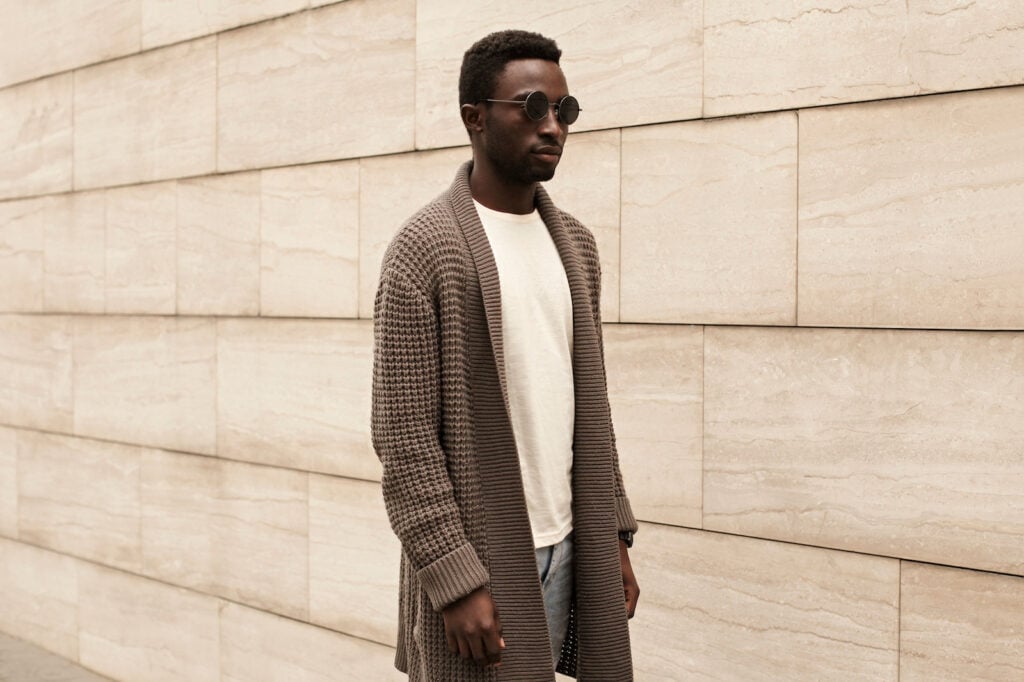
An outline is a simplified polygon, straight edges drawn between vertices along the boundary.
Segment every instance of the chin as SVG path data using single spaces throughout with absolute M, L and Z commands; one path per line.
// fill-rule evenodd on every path
M 555 175 L 557 168 L 557 164 L 550 166 L 546 165 L 542 166 L 534 166 L 531 170 L 530 174 L 533 180 L 539 182 L 546 182 L 551 180 Z

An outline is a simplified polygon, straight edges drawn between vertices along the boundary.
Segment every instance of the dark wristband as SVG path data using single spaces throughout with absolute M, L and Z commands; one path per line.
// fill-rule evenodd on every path
M 623 541 L 627 548 L 632 548 L 634 540 L 634 535 L 632 531 L 619 531 L 618 535 L 619 539 Z

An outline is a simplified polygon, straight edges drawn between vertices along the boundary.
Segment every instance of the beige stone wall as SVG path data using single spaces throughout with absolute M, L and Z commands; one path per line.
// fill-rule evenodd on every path
M 551 193 L 595 230 L 602 256 L 609 382 L 624 473 L 642 528 L 632 555 L 644 594 L 632 628 L 638 680 L 1024 680 L 1024 193 L 1024 6 L 1016 0 L 854 0 L 521 2 L 414 0 L 83 0 L 0 3 L 0 509 L 0 628 L 117 680 L 393 680 L 398 547 L 385 518 L 368 430 L 373 295 L 381 251 L 405 217 L 444 188 L 468 152 L 457 115 L 456 80 L 462 49 L 489 30 L 517 25 L 554 35 L 565 50 L 564 70 L 584 109 Z

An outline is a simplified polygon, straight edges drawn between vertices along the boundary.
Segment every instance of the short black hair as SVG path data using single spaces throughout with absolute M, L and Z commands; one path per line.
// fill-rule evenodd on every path
M 465 52 L 461 67 L 459 82 L 459 104 L 473 104 L 491 97 L 496 86 L 497 78 L 509 61 L 521 59 L 542 59 L 558 64 L 561 52 L 554 40 L 537 33 L 520 30 L 505 30 L 489 34 L 475 43 Z

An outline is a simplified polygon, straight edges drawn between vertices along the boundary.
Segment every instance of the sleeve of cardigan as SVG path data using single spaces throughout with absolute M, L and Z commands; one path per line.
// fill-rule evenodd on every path
M 374 318 L 374 356 L 371 427 L 373 446 L 383 466 L 382 489 L 389 521 L 432 604 L 437 611 L 489 582 L 489 575 L 465 534 L 440 440 L 440 383 L 439 333 L 437 317 L 430 299 L 396 268 L 385 266 L 375 299 Z

